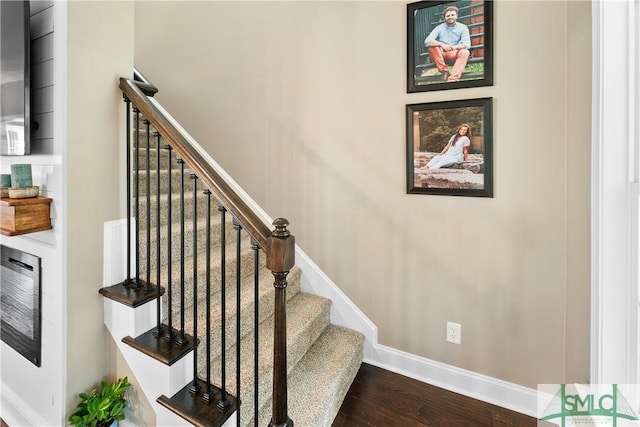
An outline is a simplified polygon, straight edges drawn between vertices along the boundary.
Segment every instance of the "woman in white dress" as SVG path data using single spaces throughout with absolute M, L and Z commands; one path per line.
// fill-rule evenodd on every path
M 472 133 L 469 124 L 461 124 L 457 129 L 455 134 L 450 139 L 447 144 L 439 154 L 435 156 L 428 162 L 427 167 L 429 169 L 437 169 L 447 167 L 468 160 L 468 149 L 471 143 Z

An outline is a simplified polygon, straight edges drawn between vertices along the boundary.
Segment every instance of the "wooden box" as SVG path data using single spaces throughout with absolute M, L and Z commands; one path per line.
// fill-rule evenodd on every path
M 51 198 L 43 197 L 35 197 L 31 198 L 21 198 L 17 199 L 7 198 L 0 198 L 0 234 L 11 236 L 52 229 L 50 217 L 50 208 Z

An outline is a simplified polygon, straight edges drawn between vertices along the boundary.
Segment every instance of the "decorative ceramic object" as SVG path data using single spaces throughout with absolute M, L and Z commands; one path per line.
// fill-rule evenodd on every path
M 8 194 L 9 198 L 26 198 L 37 197 L 39 193 L 39 186 L 29 186 L 31 187 L 17 188 L 13 187 L 8 189 Z
M 33 186 L 31 164 L 11 164 L 11 184 L 13 188 L 20 188 L 31 187 Z
M 9 174 L 1 174 L 0 177 L 0 187 L 2 188 L 6 188 L 11 187 L 11 175 Z

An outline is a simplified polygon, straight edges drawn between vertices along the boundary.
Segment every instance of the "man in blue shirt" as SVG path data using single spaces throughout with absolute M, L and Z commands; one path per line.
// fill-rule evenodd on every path
M 458 8 L 455 6 L 448 6 L 443 13 L 444 22 L 434 28 L 425 40 L 425 45 L 433 62 L 441 73 L 443 81 L 454 82 L 459 80 L 466 65 L 470 54 L 469 50 L 471 46 L 469 31 L 467 26 L 461 23 L 457 22 L 458 14 Z M 453 68 L 451 74 L 449 74 L 448 64 L 453 64 Z

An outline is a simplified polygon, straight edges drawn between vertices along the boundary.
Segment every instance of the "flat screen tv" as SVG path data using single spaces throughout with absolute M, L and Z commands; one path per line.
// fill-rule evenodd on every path
M 29 1 L 0 1 L 0 155 L 21 155 L 30 154 L 31 149 L 30 138 L 31 128 L 30 105 L 30 24 Z

